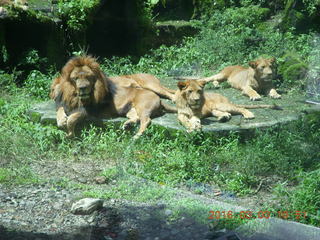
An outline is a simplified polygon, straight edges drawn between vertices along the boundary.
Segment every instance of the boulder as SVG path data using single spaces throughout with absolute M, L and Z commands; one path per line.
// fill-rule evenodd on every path
M 101 208 L 102 208 L 103 204 L 103 200 L 99 199 L 89 198 L 84 198 L 74 203 L 71 208 L 71 212 L 74 214 L 79 215 L 88 215 Z

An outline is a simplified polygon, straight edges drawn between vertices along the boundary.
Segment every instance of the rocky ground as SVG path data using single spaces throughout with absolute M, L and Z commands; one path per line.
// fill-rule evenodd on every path
M 199 224 L 191 217 L 185 216 L 181 217 L 174 222 L 168 220 L 172 212 L 162 201 L 152 205 L 121 200 L 109 200 L 104 202 L 103 208 L 89 215 L 73 215 L 70 210 L 72 203 L 81 197 L 81 192 L 76 190 L 68 190 L 61 188 L 54 188 L 48 184 L 41 185 L 32 185 L 11 187 L 1 186 L 0 195 L 0 240 L 29 239 L 35 240 L 46 239 L 88 239 L 92 240 L 99 239 L 187 239 L 208 239 L 212 234 L 207 226 Z
M 204 223 L 199 222 L 190 212 L 191 205 L 188 209 L 180 208 L 178 214 L 172 202 L 183 199 L 188 199 L 188 201 L 199 202 L 205 206 L 216 206 L 221 209 L 240 211 L 245 209 L 238 205 L 259 207 L 265 200 L 260 192 L 246 199 L 239 199 L 230 194 L 217 191 L 211 186 L 200 186 L 203 191 L 202 195 L 193 194 L 199 186 L 187 186 L 177 189 L 172 189 L 175 193 L 171 200 L 160 199 L 156 201 L 137 201 L 130 199 L 130 193 L 125 199 L 116 199 L 112 198 L 104 199 L 102 208 L 86 215 L 77 215 L 72 213 L 71 209 L 73 204 L 84 197 L 85 186 L 93 187 L 95 191 L 108 190 L 111 185 L 121 184 L 118 179 L 113 182 L 98 184 L 96 180 L 97 175 L 106 166 L 102 163 L 81 159 L 77 159 L 68 161 L 40 162 L 33 163 L 33 171 L 38 173 L 42 180 L 35 184 L 9 185 L 0 184 L 0 240 L 123 240 L 177 240 L 181 239 L 196 240 L 206 239 L 211 240 L 217 239 L 250 240 L 274 240 L 283 238 L 272 238 L 262 234 L 244 238 L 238 236 L 233 232 L 217 226 L 215 221 Z M 146 180 L 137 178 L 133 176 L 129 176 L 133 185 L 146 185 Z M 203 219 L 207 219 L 208 215 L 203 214 Z M 68 179 L 68 183 L 63 183 L 63 179 Z M 196 209 L 193 213 L 200 214 Z M 155 186 L 154 182 L 149 185 Z

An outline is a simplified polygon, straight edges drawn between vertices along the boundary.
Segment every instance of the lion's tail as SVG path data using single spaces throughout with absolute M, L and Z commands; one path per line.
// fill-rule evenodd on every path
M 197 80 L 201 78 L 202 77 L 190 76 L 178 76 L 174 77 L 175 79 L 180 80 Z
M 162 100 L 161 99 L 160 103 L 162 107 L 165 111 L 165 112 L 172 113 L 177 113 L 177 109 L 176 106 L 171 106 L 173 105 L 168 104 Z
M 275 104 L 271 105 L 240 105 L 236 104 L 237 107 L 249 109 L 257 109 L 261 108 L 268 109 L 281 110 L 283 109 L 279 106 Z
M 180 80 L 191 80 L 204 81 L 209 82 L 215 80 L 216 80 L 216 78 L 217 74 L 215 75 L 214 75 L 207 77 L 190 77 L 192 76 L 188 77 L 190 76 L 185 77 L 181 76 L 179 77 L 175 77 L 175 79 Z

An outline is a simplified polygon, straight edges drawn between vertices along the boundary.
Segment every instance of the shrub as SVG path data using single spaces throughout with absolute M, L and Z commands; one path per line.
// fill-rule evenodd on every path
M 30 94 L 38 98 L 42 99 L 46 99 L 48 98 L 51 81 L 51 80 L 50 76 L 44 74 L 39 71 L 35 70 L 34 70 L 30 72 L 25 82 L 25 86 Z
M 98 5 L 100 1 L 96 0 L 59 0 L 58 5 L 58 11 L 61 18 L 65 19 L 66 22 L 68 27 L 72 30 L 77 31 L 81 31 L 85 30 L 88 25 L 90 13 L 94 7 Z

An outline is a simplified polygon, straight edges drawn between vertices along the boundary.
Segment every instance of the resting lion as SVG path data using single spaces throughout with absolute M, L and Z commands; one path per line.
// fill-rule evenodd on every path
M 227 81 L 234 88 L 241 90 L 243 94 L 247 96 L 252 100 L 261 100 L 259 93 L 265 94 L 272 98 L 281 98 L 281 95 L 277 93 L 273 86 L 272 81 L 273 72 L 272 68 L 275 58 L 265 59 L 261 58 L 254 61 L 249 62 L 249 66 L 248 68 L 241 66 L 230 66 L 225 68 L 217 74 L 210 77 L 199 79 L 197 80 L 209 82 L 212 81 L 214 86 L 218 86 L 220 82 Z
M 244 118 L 249 119 L 254 118 L 254 114 L 245 108 L 251 109 L 258 108 L 281 109 L 275 105 L 239 105 L 231 103 L 227 98 L 219 94 L 211 92 L 204 92 L 203 89 L 207 82 L 205 81 L 189 80 L 184 82 L 178 82 L 178 89 L 175 95 L 175 102 L 177 107 L 178 113 L 178 118 L 181 124 L 183 125 L 190 131 L 201 129 L 201 121 L 200 119 L 212 116 L 217 117 L 219 121 L 226 121 L 230 119 L 232 115 L 241 114 Z
M 142 88 L 138 85 L 145 83 L 149 87 L 171 97 L 171 93 L 161 86 L 159 80 L 153 76 L 148 74 L 139 74 L 124 76 L 107 78 L 100 68 L 95 58 L 88 56 L 82 56 L 70 59 L 62 69 L 61 74 L 52 82 L 50 97 L 55 100 L 57 111 L 57 123 L 58 127 L 67 129 L 67 136 L 70 137 L 74 136 L 74 130 L 77 123 L 81 120 L 89 116 L 102 118 L 111 117 L 125 116 L 129 118 L 124 124 L 125 128 L 134 123 L 140 122 L 140 127 L 135 137 L 140 136 L 151 122 L 151 117 L 162 114 L 163 110 L 167 112 L 176 112 L 175 107 L 165 104 L 156 93 Z

